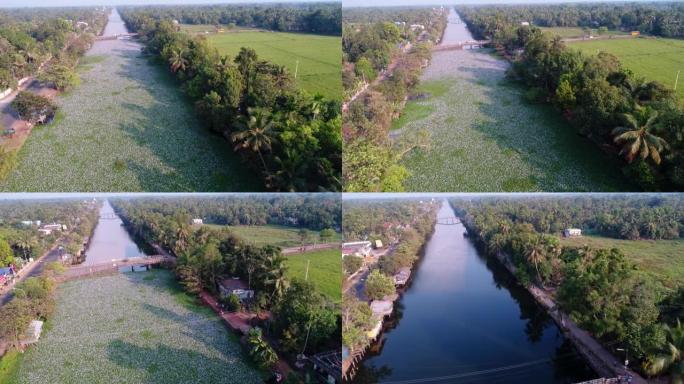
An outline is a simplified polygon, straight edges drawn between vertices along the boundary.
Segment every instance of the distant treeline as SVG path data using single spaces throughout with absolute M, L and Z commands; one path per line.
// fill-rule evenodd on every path
M 457 6 L 460 15 L 467 20 L 470 31 L 482 38 L 492 29 L 491 24 L 500 24 L 504 23 L 520 25 L 521 22 L 528 22 L 535 26 L 546 27 L 578 27 L 618 29 L 628 31 L 637 30 L 643 33 L 666 37 L 684 37 L 684 5 L 680 2 L 669 3 L 647 3 L 613 4 L 607 3 L 587 4 L 517 5 Z
M 631 181 L 645 190 L 653 191 L 666 190 L 682 190 L 684 186 L 684 138 L 681 134 L 684 123 L 684 108 L 673 90 L 656 81 L 648 81 L 635 75 L 630 69 L 624 67 L 614 55 L 602 52 L 596 55 L 587 55 L 567 47 L 561 38 L 544 33 L 537 27 L 524 26 L 486 8 L 458 8 L 466 23 L 480 35 L 489 37 L 498 50 L 512 59 L 513 64 L 508 73 L 509 77 L 525 85 L 528 89 L 524 96 L 529 103 L 546 103 L 554 105 L 580 134 L 589 138 L 604 150 L 624 159 L 623 173 Z
M 220 55 L 202 36 L 192 36 L 183 32 L 169 20 L 157 21 L 139 8 L 122 8 L 120 14 L 130 30 L 138 32 L 145 47 L 145 52 L 155 56 L 174 73 L 188 96 L 194 101 L 196 112 L 209 129 L 231 141 L 227 145 L 242 156 L 246 163 L 257 171 L 267 189 L 279 191 L 337 191 L 341 189 L 341 110 L 339 102 L 324 99 L 321 95 L 312 96 L 298 89 L 292 76 L 284 67 L 259 59 L 254 49 L 243 48 L 235 58 Z
M 295 3 L 258 5 L 260 4 L 240 5 L 172 6 L 151 6 L 130 8 L 136 12 L 157 20 L 176 20 L 183 24 L 210 24 L 235 25 L 245 27 L 263 28 L 276 31 L 293 32 L 302 32 L 331 35 L 341 35 L 341 2 L 328 2 L 330 3 L 299 4 Z
M 35 9 L 24 8 L 20 9 L 0 9 L 0 91 L 17 86 L 17 80 L 30 75 L 35 75 L 40 65 L 47 60 L 52 59 L 60 64 L 73 63 L 91 45 L 95 35 L 99 34 L 106 24 L 107 16 L 104 10 L 91 8 L 41 8 Z
M 191 218 L 202 218 L 207 223 L 225 225 L 264 225 L 268 224 L 289 225 L 295 225 L 315 230 L 319 230 L 327 228 L 339 229 L 341 225 L 341 205 L 336 194 L 311 194 L 309 195 L 265 195 L 261 196 L 253 195 L 240 197 L 235 195 L 211 197 L 171 197 L 124 199 L 111 199 L 112 203 L 117 211 L 125 210 L 130 213 L 137 211 L 144 211 L 151 215 L 172 216 L 180 214 L 187 216 L 185 220 L 189 223 Z

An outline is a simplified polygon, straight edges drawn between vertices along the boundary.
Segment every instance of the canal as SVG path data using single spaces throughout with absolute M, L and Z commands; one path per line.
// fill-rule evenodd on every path
M 395 304 L 395 311 L 379 344 L 375 345 L 362 363 L 354 383 L 392 382 L 431 383 L 571 383 L 595 377 L 549 317 L 500 265 L 487 261 L 469 239 L 464 236 L 465 228 L 461 223 L 454 225 L 437 225 L 434 233 L 426 246 L 423 258 L 415 270 L 412 282 L 403 295 Z M 439 212 L 439 217 L 454 217 L 454 212 L 445 201 Z
M 100 214 L 99 219 L 89 246 L 86 252 L 86 257 L 83 265 L 91 265 L 134 257 L 146 256 L 145 252 L 135 243 L 123 226 L 120 218 L 115 213 L 109 202 L 106 200 L 100 210 Z

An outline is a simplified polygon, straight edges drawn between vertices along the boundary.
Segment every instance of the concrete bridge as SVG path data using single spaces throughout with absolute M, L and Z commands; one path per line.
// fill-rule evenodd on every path
M 57 281 L 66 281 L 91 276 L 104 275 L 118 273 L 121 268 L 129 267 L 132 269 L 136 267 L 144 267 L 148 268 L 154 265 L 158 265 L 165 263 L 175 264 L 175 258 L 162 255 L 153 255 L 153 256 L 122 259 L 90 265 L 79 265 L 70 267 L 61 275 L 57 277 Z
M 432 51 L 434 52 L 443 51 L 460 50 L 467 49 L 482 48 L 486 44 L 490 43 L 492 40 L 466 40 L 468 41 L 457 42 L 459 43 L 442 44 L 433 46 Z
M 133 37 L 138 35 L 138 33 L 127 33 L 123 34 L 119 34 L 104 36 L 97 36 L 96 41 L 112 40 L 125 39 L 129 39 Z

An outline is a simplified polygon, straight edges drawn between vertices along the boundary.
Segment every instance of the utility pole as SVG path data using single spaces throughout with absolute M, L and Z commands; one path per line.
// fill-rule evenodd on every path
M 298 72 L 299 60 L 297 60 L 296 63 L 296 68 L 294 78 L 297 79 Z
M 305 275 L 305 281 L 308 281 L 308 275 L 310 263 L 310 259 L 307 260 L 307 265 Z
M 678 69 L 675 82 L 674 89 L 676 92 L 678 82 L 678 78 L 680 73 L 680 69 L 679 71 Z

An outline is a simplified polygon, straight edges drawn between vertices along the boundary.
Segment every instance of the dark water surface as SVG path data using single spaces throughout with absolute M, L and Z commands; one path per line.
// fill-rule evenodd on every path
M 561 334 L 553 321 L 538 307 L 529 294 L 515 283 L 510 275 L 497 264 L 487 262 L 479 253 L 471 241 L 463 236 L 465 229 L 462 224 L 452 225 L 438 225 L 426 248 L 424 257 L 416 271 L 411 285 L 401 299 L 395 303 L 395 317 L 388 322 L 393 328 L 384 333 L 384 344 L 376 346 L 368 356 L 355 379 L 356 383 L 390 382 L 467 383 L 571 383 L 595 377 Z M 446 202 L 439 211 L 439 217 L 454 216 L 452 209 Z
M 121 219 L 115 215 L 114 211 L 108 201 L 105 201 L 100 211 L 100 218 L 97 225 L 89 247 L 86 253 L 86 257 L 83 265 L 90 265 L 128 258 L 144 256 L 146 255 L 142 249 L 135 243 L 122 225 Z

